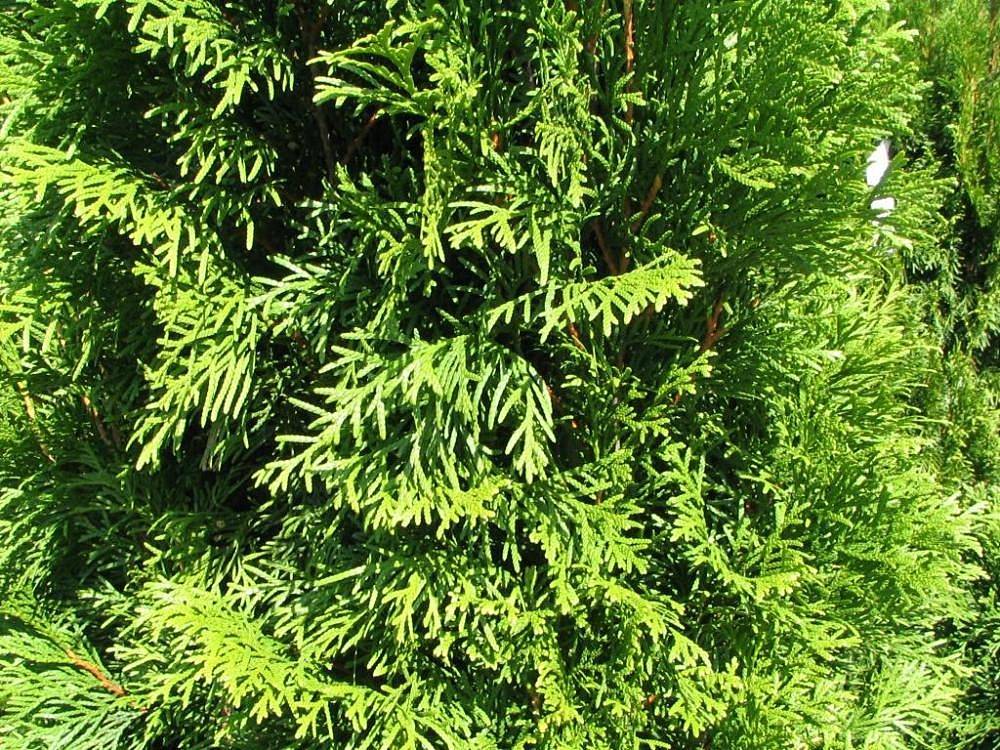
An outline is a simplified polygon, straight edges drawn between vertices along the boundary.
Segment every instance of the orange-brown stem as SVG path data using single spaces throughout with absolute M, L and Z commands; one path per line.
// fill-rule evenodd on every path
M 705 334 L 699 346 L 699 355 L 714 347 L 717 342 L 726 332 L 726 328 L 718 326 L 724 307 L 724 294 L 720 293 L 714 304 L 712 313 L 708 321 Z
M 644 223 L 663 184 L 662 175 L 658 173 L 655 176 L 640 207 L 639 213 L 630 226 L 633 233 L 638 233 Z
M 111 437 L 99 413 L 88 396 L 84 394 L 80 397 L 82 403 L 95 426 L 99 437 L 104 444 L 110 447 L 115 447 Z
M 121 686 L 109 679 L 97 665 L 78 656 L 71 650 L 67 649 L 66 654 L 73 666 L 88 673 L 96 679 L 105 690 L 119 697 L 126 696 L 126 691 Z
M 570 321 L 567 326 L 568 332 L 574 344 L 580 351 L 587 352 L 586 348 L 583 344 L 580 337 L 578 329 L 572 321 Z
M 585 49 L 594 59 L 595 73 L 596 71 L 596 52 L 599 34 L 599 30 L 595 29 L 594 33 L 588 38 L 585 44 Z M 603 17 L 605 12 L 605 0 L 602 0 L 598 16 Z
M 604 232 L 602 220 L 599 218 L 593 222 L 593 229 L 598 245 L 606 264 L 613 275 L 619 275 L 620 271 L 618 263 L 609 246 Z
M 724 308 L 724 303 L 725 293 L 721 292 L 714 303 L 712 312 L 707 320 L 706 331 L 699 345 L 698 352 L 699 356 L 712 349 L 725 334 L 727 329 L 719 325 Z M 682 394 L 679 391 L 675 396 L 672 403 L 676 406 L 682 398 Z

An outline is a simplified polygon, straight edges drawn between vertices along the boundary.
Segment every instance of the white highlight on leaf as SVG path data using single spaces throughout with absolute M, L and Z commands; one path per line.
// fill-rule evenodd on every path
M 875 149 L 868 157 L 868 165 L 866 169 L 866 182 L 869 187 L 874 187 L 881 183 L 890 165 L 890 143 L 888 139 L 883 139 Z
M 896 201 L 894 197 L 888 196 L 890 197 L 879 198 L 872 201 L 870 207 L 874 210 L 880 210 L 876 218 L 883 219 L 888 217 L 896 207 Z
M 890 149 L 891 145 L 889 139 L 882 139 L 869 156 L 865 175 L 868 188 L 874 188 L 882 183 L 891 163 Z M 896 199 L 890 195 L 871 200 L 870 208 L 878 212 L 875 219 L 872 223 L 877 227 L 892 214 L 896 207 Z

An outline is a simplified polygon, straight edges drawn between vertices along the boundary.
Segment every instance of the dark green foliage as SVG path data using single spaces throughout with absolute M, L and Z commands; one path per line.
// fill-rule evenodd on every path
M 459 2 L 342 3 L 337 0 L 5 0 L 0 22 L 0 348 L 6 379 L 0 398 L 0 530 L 0 745 L 13 748 L 812 748 L 951 747 L 961 713 L 992 695 L 966 656 L 989 651 L 990 594 L 981 591 L 993 552 L 988 494 L 996 471 L 996 401 L 964 378 L 986 378 L 966 355 L 987 349 L 989 283 L 936 317 L 936 299 L 967 294 L 953 279 L 939 241 L 950 187 L 919 114 L 928 89 L 912 56 L 914 33 L 877 2 Z M 917 144 L 875 191 L 863 181 L 867 152 L 884 136 Z M 899 210 L 877 223 L 872 198 L 895 195 Z M 968 200 L 995 209 L 986 177 Z M 912 285 L 914 268 L 935 276 L 927 288 Z
M 915 278 L 926 282 L 939 330 L 948 345 L 969 349 L 987 365 L 997 367 L 1000 336 L 1000 50 L 1000 8 L 986 0 L 955 0 L 945 3 L 934 0 L 906 0 L 900 10 L 922 29 L 918 45 L 912 49 L 930 86 L 921 110 L 919 133 L 912 146 L 954 183 L 941 212 L 949 224 L 937 252 L 910 259 Z

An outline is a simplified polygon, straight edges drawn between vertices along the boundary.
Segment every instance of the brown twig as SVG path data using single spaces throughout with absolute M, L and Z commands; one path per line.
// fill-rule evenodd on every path
M 342 165 L 347 165 L 352 159 L 376 123 L 382 112 L 380 107 L 377 107 L 373 113 L 369 116 L 358 135 L 352 140 L 347 149 L 341 162 Z
M 611 251 L 604 233 L 602 221 L 599 217 L 593 223 L 593 229 L 599 248 L 606 263 L 613 276 L 620 274 L 618 263 Z
M 574 322 L 570 321 L 567 325 L 567 329 L 573 342 L 578 349 L 586 353 L 587 349 L 582 342 L 577 328 Z
M 599 35 L 599 29 L 595 29 L 594 33 L 587 40 L 585 47 L 588 53 L 592 56 L 595 72 L 596 74 L 596 69 L 597 57 L 596 52 Z M 602 0 L 599 11 L 599 16 L 603 18 L 606 8 L 606 0 Z
M 635 234 L 640 230 L 646 219 L 658 194 L 662 187 L 663 183 L 662 175 L 657 173 L 654 178 L 640 207 L 639 213 L 631 224 L 631 231 Z
M 713 306 L 713 310 L 707 320 L 706 327 L 706 331 L 699 345 L 698 354 L 699 356 L 712 349 L 725 334 L 728 329 L 719 325 L 724 308 L 725 292 L 720 292 Z M 677 405 L 680 401 L 682 397 L 682 393 L 678 391 L 673 400 L 673 405 Z M 694 380 L 693 373 L 690 380 Z
M 94 425 L 102 442 L 109 447 L 117 447 L 108 432 L 102 418 L 90 399 L 86 394 L 82 394 L 80 398 Z
M 629 269 L 631 259 L 631 255 L 625 244 L 623 244 L 618 259 L 618 274 L 625 274 Z
M 717 342 L 725 333 L 727 329 L 718 325 L 724 308 L 724 293 L 720 293 L 714 304 L 712 313 L 708 320 L 705 334 L 699 346 L 699 355 L 714 347 Z
M 67 649 L 66 654 L 73 666 L 82 670 L 88 673 L 96 679 L 105 690 L 119 697 L 126 696 L 126 691 L 121 686 L 108 678 L 98 666 L 78 656 L 71 650 Z
M 593 56 L 595 55 L 598 36 L 596 32 L 588 37 L 585 43 L 585 48 L 588 53 Z M 567 11 L 580 15 L 580 6 L 578 0 L 565 0 L 564 5 Z M 604 12 L 604 0 L 602 0 L 600 11 L 601 16 Z

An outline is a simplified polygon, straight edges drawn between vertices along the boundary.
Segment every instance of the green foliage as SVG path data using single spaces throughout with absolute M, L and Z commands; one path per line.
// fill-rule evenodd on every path
M 909 259 L 909 275 L 918 283 L 943 352 L 922 408 L 939 427 L 937 446 L 942 476 L 972 502 L 990 510 L 990 521 L 978 533 L 982 549 L 974 557 L 986 573 L 974 585 L 975 606 L 972 613 L 955 621 L 949 637 L 966 652 L 966 660 L 975 667 L 962 705 L 953 722 L 952 745 L 983 750 L 1000 747 L 1000 687 L 997 683 L 997 598 L 1000 587 L 998 571 L 1000 530 L 995 519 L 1000 506 L 1000 463 L 1000 376 L 1000 184 L 1000 9 L 994 1 L 976 0 L 942 3 L 908 0 L 901 7 L 921 28 L 918 63 L 932 87 L 922 109 L 914 147 L 926 164 L 951 180 L 953 186 L 942 207 L 943 225 L 936 248 L 923 257 Z
M 933 84 L 922 110 L 919 137 L 913 145 L 955 183 L 942 211 L 950 230 L 943 233 L 938 250 L 924 257 L 911 259 L 914 276 L 925 283 L 940 331 L 949 343 L 973 350 L 994 368 L 1000 361 L 996 356 L 1000 332 L 1000 161 L 1000 24 L 1000 10 L 985 0 L 961 0 L 949 3 L 909 0 L 901 5 L 922 29 L 919 49 L 922 72 Z
M 939 210 L 953 186 L 928 147 L 913 30 L 875 0 L 714 2 L 344 2 L 333 0 L 6 0 L 0 13 L 0 531 L 0 745 L 29 748 L 737 748 L 949 748 L 962 721 L 982 737 L 989 698 L 988 646 L 997 596 L 984 587 L 995 549 L 990 499 L 996 468 L 997 406 L 973 357 L 992 328 L 979 298 L 940 317 L 930 311 L 951 284 Z M 915 144 L 876 190 L 864 186 L 865 157 L 881 137 Z M 962 136 L 963 164 L 983 163 L 977 114 Z M 968 194 L 985 217 L 993 178 L 982 177 Z M 976 338 L 954 348 L 954 320 L 976 319 Z M 899 210 L 877 222 L 871 200 L 896 195 Z M 944 274 L 916 288 L 914 268 Z

